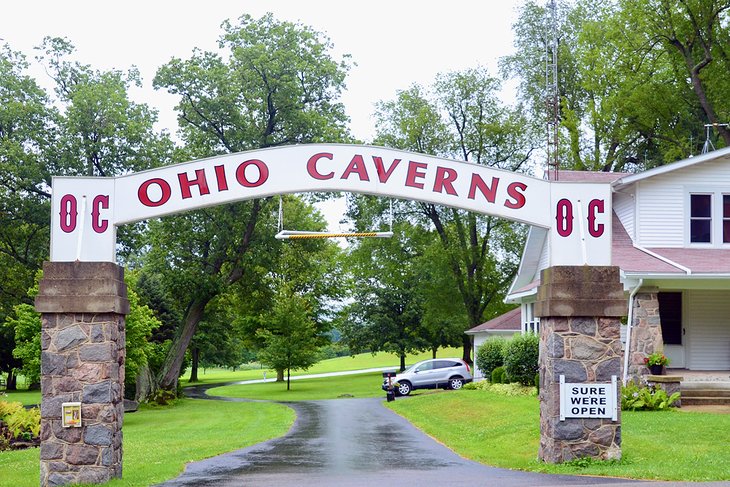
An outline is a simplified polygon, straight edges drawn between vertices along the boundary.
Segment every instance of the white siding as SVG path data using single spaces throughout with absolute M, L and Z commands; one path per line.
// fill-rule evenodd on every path
M 537 270 L 535 278 L 538 278 L 540 274 L 540 271 L 549 267 L 550 242 L 550 238 L 546 238 L 538 264 Z
M 638 219 L 636 228 L 638 244 L 647 247 L 683 247 L 685 243 L 685 201 L 688 187 L 712 190 L 723 190 L 730 191 L 730 165 L 720 161 L 713 161 L 666 173 L 638 182 L 636 202 Z
M 688 291 L 688 309 L 685 315 L 687 319 L 685 326 L 687 339 L 685 344 L 687 367 L 693 370 L 730 370 L 730 293 L 726 291 L 710 291 L 706 290 L 698 291 Z
M 621 192 L 623 193 L 615 193 L 613 196 L 613 208 L 629 236 L 633 239 L 635 238 L 635 200 L 633 192 L 629 194 Z

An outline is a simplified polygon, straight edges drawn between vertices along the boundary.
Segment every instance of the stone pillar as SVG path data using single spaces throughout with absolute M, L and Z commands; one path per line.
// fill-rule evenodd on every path
M 125 340 L 125 316 L 129 311 L 122 267 L 110 262 L 46 262 L 35 305 L 37 311 L 42 314 L 41 349 L 41 445 L 40 452 L 41 486 L 54 486 L 74 483 L 103 483 L 122 475 L 122 440 Z M 81 402 L 82 427 L 62 428 L 61 415 L 63 402 Z
M 649 370 L 644 362 L 644 358 L 655 352 L 663 350 L 663 338 L 659 311 L 658 288 L 643 288 L 634 296 L 633 311 L 628 375 L 631 378 L 636 379 L 640 376 L 649 374 Z
M 619 276 L 619 267 L 579 266 L 558 266 L 542 270 L 535 311 L 540 318 L 540 421 L 541 435 L 539 459 L 552 463 L 560 463 L 583 457 L 602 459 L 619 459 L 621 455 L 621 442 L 620 411 L 618 421 L 614 422 L 609 418 L 568 418 L 560 421 L 560 375 L 564 375 L 566 383 L 610 383 L 613 375 L 621 378 L 622 352 L 620 337 L 620 318 L 626 315 L 627 306 Z

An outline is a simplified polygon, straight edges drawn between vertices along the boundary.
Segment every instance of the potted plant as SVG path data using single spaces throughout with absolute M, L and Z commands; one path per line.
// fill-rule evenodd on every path
M 663 353 L 659 352 L 654 352 L 645 358 L 644 361 L 650 371 L 652 375 L 663 375 L 664 367 L 670 363 L 670 361 Z

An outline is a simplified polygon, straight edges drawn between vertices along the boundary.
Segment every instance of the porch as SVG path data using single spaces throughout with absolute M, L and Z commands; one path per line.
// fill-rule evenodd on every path
M 717 412 L 730 413 L 730 371 L 726 370 L 714 371 L 698 371 L 676 368 L 667 368 L 666 375 L 679 376 L 683 378 L 680 384 L 682 409 L 693 409 L 712 410 Z

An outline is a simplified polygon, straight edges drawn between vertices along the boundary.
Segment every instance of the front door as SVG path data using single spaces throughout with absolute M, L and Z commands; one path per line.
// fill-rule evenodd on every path
M 670 367 L 675 368 L 685 368 L 684 339 L 685 329 L 683 324 L 682 299 L 682 292 L 659 292 L 658 295 L 660 319 L 664 346 L 664 353 L 670 360 Z

